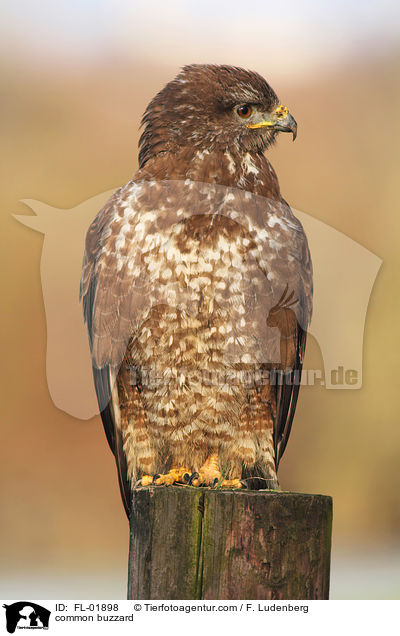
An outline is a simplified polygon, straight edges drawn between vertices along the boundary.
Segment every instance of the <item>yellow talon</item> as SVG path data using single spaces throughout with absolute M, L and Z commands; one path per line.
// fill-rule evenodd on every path
M 199 471 L 199 477 L 193 480 L 192 485 L 196 486 L 202 483 L 207 483 L 205 484 L 210 485 L 216 480 L 221 480 L 221 473 L 219 469 L 218 455 L 219 454 L 215 453 L 209 456 Z
M 208 457 L 199 471 L 198 475 L 189 484 L 196 487 L 201 485 L 212 486 L 217 486 L 217 488 L 234 488 L 239 489 L 243 487 L 240 479 L 221 480 L 221 473 L 219 469 L 218 455 L 215 453 Z M 142 487 L 151 486 L 173 485 L 175 483 L 186 484 L 185 474 L 191 475 L 192 471 L 184 466 L 180 468 L 172 468 L 165 474 L 160 474 L 155 478 L 150 475 L 144 475 L 139 482 Z
M 243 487 L 243 484 L 242 484 L 240 479 L 233 479 L 229 480 L 224 480 L 221 485 L 221 488 L 235 488 L 239 489 Z
M 153 476 L 145 475 L 141 478 L 140 483 L 141 486 L 145 486 L 154 485 L 158 486 L 163 485 L 171 485 L 176 482 L 180 483 L 184 483 L 184 474 L 190 474 L 190 470 L 182 467 L 183 468 L 173 468 L 169 470 L 167 474 L 160 474 L 155 480 Z
M 234 488 L 239 489 L 243 487 L 240 479 L 233 479 L 227 480 L 222 477 L 219 467 L 218 454 L 214 453 L 209 456 L 200 469 L 198 475 L 191 480 L 190 485 L 197 487 L 202 485 L 215 487 L 218 488 Z

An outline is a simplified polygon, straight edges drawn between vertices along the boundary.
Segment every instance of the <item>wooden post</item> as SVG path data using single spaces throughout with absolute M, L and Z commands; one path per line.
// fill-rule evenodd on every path
M 149 487 L 134 491 L 132 498 L 128 587 L 128 599 L 211 599 L 215 600 L 236 599 L 328 599 L 332 516 L 332 500 L 329 496 L 282 492 L 213 490 L 187 487 Z

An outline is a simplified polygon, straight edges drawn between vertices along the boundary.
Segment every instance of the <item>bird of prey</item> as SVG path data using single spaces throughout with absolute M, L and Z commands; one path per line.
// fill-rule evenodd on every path
M 129 516 L 131 488 L 177 484 L 188 487 L 257 488 L 278 489 L 277 468 L 289 437 L 298 395 L 307 329 L 312 313 L 312 266 L 304 230 L 281 195 L 277 176 L 265 154 L 280 132 L 298 133 L 296 121 L 263 77 L 253 71 L 222 65 L 188 65 L 152 99 L 144 113 L 139 148 L 139 168 L 132 180 L 116 191 L 91 224 L 86 239 L 81 282 L 84 315 L 88 330 L 96 391 L 107 438 L 116 460 L 122 499 Z

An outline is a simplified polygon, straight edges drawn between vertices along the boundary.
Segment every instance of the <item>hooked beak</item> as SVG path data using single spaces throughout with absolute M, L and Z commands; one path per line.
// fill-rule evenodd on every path
M 293 142 L 296 138 L 297 134 L 297 122 L 285 106 L 280 105 L 271 113 L 259 115 L 259 120 L 247 125 L 247 128 L 253 129 L 267 127 L 271 128 L 276 131 L 285 132 L 291 132 L 293 136 Z

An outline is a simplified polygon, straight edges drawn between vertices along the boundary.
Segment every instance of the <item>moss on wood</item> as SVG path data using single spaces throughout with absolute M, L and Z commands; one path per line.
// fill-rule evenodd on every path
M 174 487 L 150 488 L 139 489 L 133 493 L 130 542 L 128 598 L 148 599 L 326 599 L 329 595 L 329 580 L 332 510 L 332 500 L 328 496 L 293 493 L 258 491 L 232 491 Z

